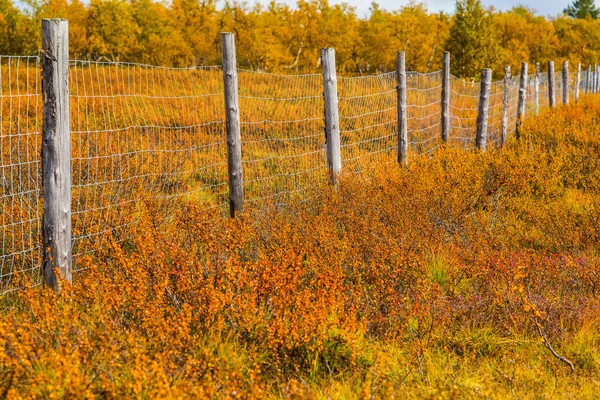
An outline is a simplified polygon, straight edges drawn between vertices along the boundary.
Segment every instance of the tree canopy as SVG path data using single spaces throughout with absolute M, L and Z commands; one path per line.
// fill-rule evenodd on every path
M 494 30 L 493 20 L 489 12 L 483 9 L 480 0 L 457 0 L 456 5 L 456 11 L 445 47 L 451 54 L 452 58 L 451 67 L 452 72 L 459 76 L 474 77 L 484 68 L 491 68 L 500 54 Z
M 600 9 L 595 6 L 594 0 L 575 0 L 572 4 L 568 6 L 564 9 L 564 13 L 572 18 L 583 19 L 590 17 L 593 19 L 597 19 L 600 15 Z
M 326 0 L 298 0 L 295 7 L 275 1 L 265 5 L 229 0 L 218 6 L 215 0 L 174 0 L 167 2 L 153 0 L 26 0 L 27 7 L 16 7 L 12 0 L 0 0 L 0 55 L 34 55 L 40 47 L 40 19 L 58 17 L 69 19 L 71 57 L 79 59 L 125 61 L 175 66 L 220 64 L 220 31 L 230 31 L 236 34 L 238 62 L 241 67 L 264 71 L 290 73 L 314 72 L 318 70 L 320 49 L 324 47 L 335 47 L 339 71 L 345 74 L 366 74 L 394 70 L 396 50 L 406 50 L 407 69 L 426 72 L 441 69 L 441 52 L 448 50 L 452 53 L 453 73 L 465 77 L 478 77 L 482 68 L 489 67 L 497 74 L 501 74 L 506 64 L 517 70 L 522 61 L 546 63 L 550 58 L 558 62 L 568 60 L 572 63 L 600 63 L 600 20 L 587 17 L 581 20 L 562 15 L 550 20 L 523 6 L 500 12 L 482 7 L 480 0 L 458 0 L 456 14 L 432 13 L 422 4 L 412 2 L 396 10 L 386 10 L 373 3 L 369 15 L 360 17 L 354 8 L 346 4 L 331 4 Z M 586 0 L 577 0 L 578 10 Z

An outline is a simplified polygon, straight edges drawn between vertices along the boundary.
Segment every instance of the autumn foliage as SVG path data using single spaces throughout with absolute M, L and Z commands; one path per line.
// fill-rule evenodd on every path
M 485 153 L 443 147 L 430 156 L 414 156 L 406 169 L 386 163 L 361 176 L 346 175 L 336 188 L 322 183 L 304 200 L 268 206 L 232 220 L 218 218 L 196 201 L 180 199 L 174 211 L 142 191 L 143 208 L 125 241 L 103 244 L 81 259 L 73 287 L 64 289 L 59 295 L 39 287 L 4 295 L 0 323 L 0 393 L 6 397 L 75 398 L 454 398 L 458 397 L 591 398 L 597 393 L 600 364 L 599 300 L 600 198 L 600 101 L 592 95 L 579 104 L 555 109 L 527 122 L 521 141 L 510 140 L 506 148 Z
M 261 71 L 284 73 L 313 72 L 318 70 L 321 47 L 336 47 L 339 68 L 344 75 L 373 73 L 395 69 L 395 50 L 406 50 L 407 69 L 425 72 L 439 70 L 443 50 L 465 51 L 465 57 L 473 61 L 473 65 L 453 65 L 453 74 L 468 77 L 476 77 L 482 68 L 491 68 L 500 76 L 506 65 L 511 65 L 515 72 L 522 62 L 547 64 L 547 60 L 569 60 L 572 65 L 600 63 L 600 20 L 588 18 L 573 19 L 564 15 L 548 18 L 542 15 L 544 10 L 533 10 L 521 5 L 505 12 L 482 8 L 478 0 L 461 0 L 456 5 L 469 3 L 470 16 L 459 11 L 452 15 L 429 11 L 423 3 L 411 3 L 393 10 L 385 10 L 373 2 L 367 15 L 362 15 L 347 3 L 331 4 L 326 0 L 299 0 L 294 6 L 274 1 L 266 5 L 235 1 L 226 1 L 220 4 L 213 0 L 176 0 L 169 2 L 146 0 L 24 0 L 25 5 L 9 0 L 0 3 L 0 55 L 33 55 L 39 51 L 41 18 L 67 18 L 69 22 L 71 58 L 98 61 L 123 61 L 175 66 L 220 64 L 220 31 L 235 32 L 238 47 L 238 62 L 241 67 Z

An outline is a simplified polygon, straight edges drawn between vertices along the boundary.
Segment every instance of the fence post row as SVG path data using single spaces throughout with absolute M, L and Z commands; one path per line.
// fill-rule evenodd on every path
M 43 19 L 42 24 L 42 78 L 43 101 L 42 152 L 43 215 L 42 225 L 43 247 L 43 274 L 45 283 L 56 291 L 60 290 L 59 276 L 68 283 L 72 283 L 72 253 L 71 192 L 72 188 L 71 165 L 71 147 L 68 82 L 68 21 L 61 19 Z M 224 93 L 226 119 L 230 213 L 231 217 L 243 209 L 243 179 L 238 84 L 234 34 L 221 32 Z M 342 168 L 340 148 L 340 133 L 335 54 L 334 48 L 323 48 L 322 52 L 327 160 L 332 183 L 336 183 Z M 404 50 L 397 53 L 398 127 L 398 162 L 406 165 L 408 145 L 406 65 Z M 491 82 L 491 69 L 483 69 L 477 120 L 476 147 L 485 152 L 487 145 L 487 131 Z M 443 52 L 441 115 L 442 140 L 448 143 L 450 128 L 450 53 Z M 527 78 L 527 63 L 523 63 L 521 68 L 516 134 L 519 138 L 522 123 L 525 117 Z M 508 128 L 508 108 L 511 73 L 509 66 L 505 70 L 502 112 L 501 144 L 505 145 Z M 585 82 L 586 93 L 596 93 L 600 85 L 600 74 L 597 66 L 589 65 Z M 548 92 L 550 107 L 556 107 L 555 90 L 554 61 L 548 61 Z M 568 60 L 563 63 L 563 104 L 569 104 L 569 81 Z M 536 62 L 535 89 L 535 113 L 538 114 L 539 102 L 540 68 Z M 576 102 L 579 98 L 579 87 L 581 83 L 581 64 L 578 64 L 574 96 Z
M 563 105 L 565 105 L 569 104 L 569 65 L 568 61 L 564 61 L 563 64 L 562 77 L 563 99 Z
M 534 106 L 535 110 L 534 112 L 536 116 L 539 115 L 539 98 L 540 76 L 540 64 L 536 62 L 535 67 L 534 89 Z
M 397 76 L 397 95 L 398 107 L 397 111 L 398 127 L 398 148 L 397 153 L 398 163 L 403 164 L 409 163 L 407 159 L 408 141 L 407 116 L 407 93 L 406 78 L 405 55 L 405 51 L 399 51 L 397 54 L 396 72 Z
M 577 68 L 576 79 L 574 91 L 574 102 L 577 102 L 579 98 L 579 93 L 581 81 L 581 63 L 578 63 Z
M 485 68 L 482 73 L 480 88 L 480 95 L 477 120 L 476 125 L 476 147 L 483 152 L 485 152 L 487 144 L 487 131 L 488 123 L 489 103 L 491 87 L 491 77 L 492 73 L 491 69 Z
M 71 222 L 71 148 L 68 79 L 68 21 L 61 19 L 43 19 L 42 24 L 42 81 L 43 103 L 42 146 L 43 223 L 42 231 L 43 241 L 43 274 L 45 283 L 56 291 L 61 289 L 59 279 L 56 272 L 68 283 L 72 283 Z
M 450 127 L 450 52 L 443 52 L 442 77 L 442 82 L 441 117 L 442 139 L 444 142 L 448 142 Z
M 221 33 L 222 55 L 222 62 L 224 85 L 224 97 L 226 117 L 226 133 L 228 166 L 230 216 L 235 218 L 235 213 L 243 210 L 243 176 L 241 152 L 241 142 L 237 70 L 236 61 L 235 38 L 233 33 Z
M 515 131 L 517 139 L 520 138 L 521 132 L 521 126 L 525 118 L 526 104 L 527 85 L 528 71 L 528 64 L 525 62 L 522 63 L 520 78 L 519 95 L 517 112 L 516 131 Z
M 323 48 L 321 58 L 322 58 L 324 90 L 325 116 L 325 128 L 328 166 L 330 173 L 330 179 L 333 184 L 337 183 L 338 177 L 342 170 L 340 148 L 340 140 L 339 117 L 338 103 L 337 84 L 335 54 L 335 48 Z
M 556 106 L 555 101 L 555 81 L 554 66 L 554 62 L 549 60 L 548 65 L 548 87 L 549 105 L 552 109 Z

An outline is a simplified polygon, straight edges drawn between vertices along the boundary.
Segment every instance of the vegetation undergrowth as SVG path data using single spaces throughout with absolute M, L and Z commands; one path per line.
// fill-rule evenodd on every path
M 443 148 L 430 157 L 414 156 L 406 169 L 388 163 L 360 177 L 344 176 L 337 187 L 319 186 L 311 198 L 249 212 L 233 220 L 216 219 L 201 205 L 185 201 L 169 212 L 149 199 L 129 239 L 101 246 L 78 262 L 86 270 L 76 275 L 74 285 L 58 294 L 43 288 L 23 289 L 3 298 L 0 325 L 0 395 L 5 397 L 80 398 L 479 398 L 595 398 L 600 388 L 600 257 L 600 101 L 593 95 L 578 104 L 555 109 L 526 122 L 522 140 L 511 139 L 505 149 L 484 153 Z

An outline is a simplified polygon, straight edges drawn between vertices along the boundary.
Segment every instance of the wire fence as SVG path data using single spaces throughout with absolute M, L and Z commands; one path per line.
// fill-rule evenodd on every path
M 72 150 L 72 189 L 73 253 L 75 258 L 105 239 L 123 240 L 128 225 L 134 222 L 140 194 L 148 192 L 160 198 L 183 197 L 200 201 L 208 207 L 218 208 L 225 200 L 227 175 L 222 93 L 223 89 L 221 70 L 217 67 L 178 69 L 123 63 L 98 63 L 83 61 L 71 61 L 69 74 Z
M 338 77 L 341 153 L 344 169 L 351 173 L 359 174 L 363 171 L 379 164 L 392 162 L 396 153 L 397 139 L 396 135 L 397 127 L 397 108 L 396 73 L 389 73 L 380 75 L 352 78 Z
M 430 153 L 441 144 L 441 106 L 442 72 L 440 71 L 425 74 L 414 72 L 409 72 L 407 78 L 407 123 L 409 148 L 414 153 Z
M 223 76 L 221 67 L 200 67 L 181 69 L 126 63 L 71 61 L 69 68 L 71 128 L 73 254 L 75 261 L 105 240 L 122 241 L 139 214 L 139 200 L 148 194 L 163 201 L 168 209 L 171 199 L 182 199 L 196 202 L 213 211 L 216 218 L 227 215 L 228 197 L 227 152 Z M 245 204 L 247 208 L 261 209 L 266 203 L 279 204 L 295 198 L 309 198 L 313 187 L 328 179 L 323 113 L 323 75 L 280 75 L 241 70 L 238 74 Z M 41 165 L 42 90 L 40 58 L 34 57 L 3 57 L 0 62 L 0 294 L 12 290 L 16 273 L 29 277 L 32 285 L 41 284 L 41 233 L 42 214 Z M 397 158 L 398 102 L 396 72 L 381 75 L 338 79 L 341 154 L 344 173 L 359 174 L 377 165 L 395 163 Z M 441 143 L 441 102 L 442 72 L 429 73 L 407 72 L 407 115 L 409 154 L 432 153 Z M 465 148 L 474 148 L 480 84 L 450 76 L 450 143 Z M 504 79 L 491 84 L 489 108 L 488 147 L 500 147 L 503 113 Z M 547 74 L 531 74 L 527 87 L 526 117 L 549 106 Z M 519 76 L 508 79 L 508 136 L 515 131 L 519 91 Z M 580 81 L 580 96 L 589 93 L 588 72 L 583 70 Z M 557 104 L 561 104 L 562 78 L 557 72 L 556 89 Z
M 279 75 L 242 70 L 238 72 L 239 90 L 239 101 L 243 155 L 244 187 L 245 203 L 251 207 L 259 207 L 265 200 L 276 205 L 298 196 L 305 197 L 309 188 L 325 179 L 327 167 L 323 157 L 322 146 L 324 142 L 323 119 L 322 77 L 316 74 L 306 75 Z
M 39 273 L 41 262 L 41 218 L 42 214 L 41 187 L 41 159 L 40 155 L 41 143 L 41 127 L 42 109 L 40 63 L 38 57 L 14 57 L 0 56 L 0 63 L 0 242 L 0 292 L 4 293 L 12 289 L 11 281 L 16 270 L 31 277 L 31 284 L 37 285 L 42 281 Z

